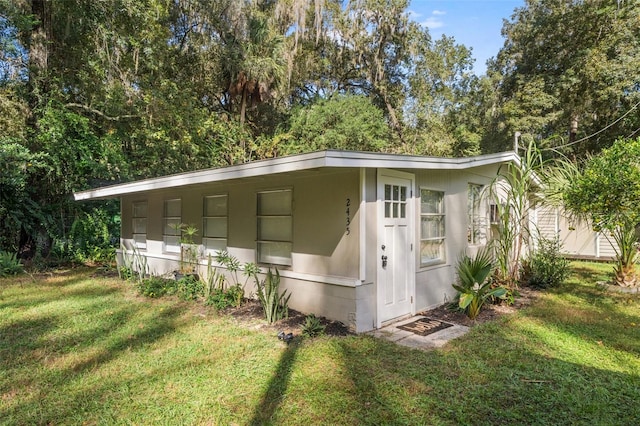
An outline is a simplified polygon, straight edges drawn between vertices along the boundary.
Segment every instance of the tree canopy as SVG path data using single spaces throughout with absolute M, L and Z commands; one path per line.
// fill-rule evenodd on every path
M 505 21 L 503 28 L 504 46 L 489 67 L 489 89 L 495 93 L 491 110 L 484 139 L 486 149 L 500 150 L 508 146 L 509 137 L 519 132 L 536 141 L 540 148 L 559 148 L 566 154 L 581 154 L 597 151 L 610 145 L 619 136 L 634 137 L 640 129 L 640 85 L 640 9 L 634 1 L 605 0 L 527 0 L 523 7 L 516 9 L 510 21 Z
M 603 232 L 614 240 L 619 264 L 616 270 L 617 281 L 623 286 L 636 286 L 638 278 L 635 269 L 635 261 L 638 255 L 636 244 L 638 240 L 637 230 L 640 226 L 640 138 L 631 140 L 620 139 L 611 146 L 587 161 L 582 171 L 569 181 L 564 191 L 564 205 L 567 210 L 587 219 L 596 230 Z
M 70 192 L 95 186 L 317 149 L 334 148 L 446 156 L 464 156 L 510 149 L 516 131 L 542 148 L 563 147 L 565 153 L 580 155 L 606 147 L 618 136 L 636 135 L 640 128 L 640 41 L 639 8 L 629 1 L 528 0 L 504 25 L 505 45 L 491 63 L 486 77 L 472 74 L 472 51 L 446 35 L 435 41 L 424 27 L 410 19 L 408 0 L 108 0 L 98 1 L 0 0 L 0 149 L 4 163 L 19 167 L 25 159 L 35 166 L 23 175 L 24 185 L 2 182 L 3 194 L 14 193 L 12 210 L 2 210 L 2 248 L 30 252 L 51 250 L 52 240 L 65 236 L 87 207 L 70 203 Z

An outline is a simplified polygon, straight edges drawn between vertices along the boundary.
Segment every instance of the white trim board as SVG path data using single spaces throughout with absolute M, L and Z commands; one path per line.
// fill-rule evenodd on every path
M 448 158 L 390 154 L 380 153 L 328 150 L 316 152 L 256 161 L 242 164 L 178 174 L 75 192 L 74 197 L 76 201 L 113 198 L 124 195 L 153 190 L 165 189 L 244 178 L 320 168 L 371 168 L 445 170 L 460 170 L 507 162 L 520 163 L 520 158 L 513 152 L 509 152 L 462 158 Z

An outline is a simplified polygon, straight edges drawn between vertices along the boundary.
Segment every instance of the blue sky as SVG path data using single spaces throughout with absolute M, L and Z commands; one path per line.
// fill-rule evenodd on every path
M 413 20 L 428 28 L 433 39 L 440 38 L 442 34 L 454 37 L 457 43 L 472 48 L 472 54 L 475 59 L 474 70 L 477 75 L 485 74 L 486 68 L 486 60 L 497 55 L 504 42 L 501 33 L 503 19 L 510 19 L 514 9 L 524 5 L 525 0 L 411 0 L 409 8 L 410 16 Z

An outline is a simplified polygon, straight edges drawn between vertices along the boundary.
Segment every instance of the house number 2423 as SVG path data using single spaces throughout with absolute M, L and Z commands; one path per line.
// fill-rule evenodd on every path
M 351 223 L 350 214 L 350 207 L 351 201 L 350 203 L 350 198 L 347 198 L 346 201 L 346 211 L 345 209 L 346 217 L 346 235 L 349 235 L 350 233 L 350 221 Z

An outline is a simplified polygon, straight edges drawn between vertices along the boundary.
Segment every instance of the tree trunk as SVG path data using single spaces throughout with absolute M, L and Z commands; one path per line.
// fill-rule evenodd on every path
M 570 128 L 569 135 L 569 143 L 570 143 L 574 142 L 577 138 L 578 124 L 578 118 L 577 114 L 573 114 L 571 118 Z
M 51 4 L 50 0 L 32 0 L 31 5 L 31 12 L 36 22 L 32 28 L 28 39 L 29 61 L 29 80 L 28 84 L 29 96 L 29 105 L 33 115 L 33 111 L 43 104 L 48 90 L 48 70 L 50 47 L 52 36 Z

